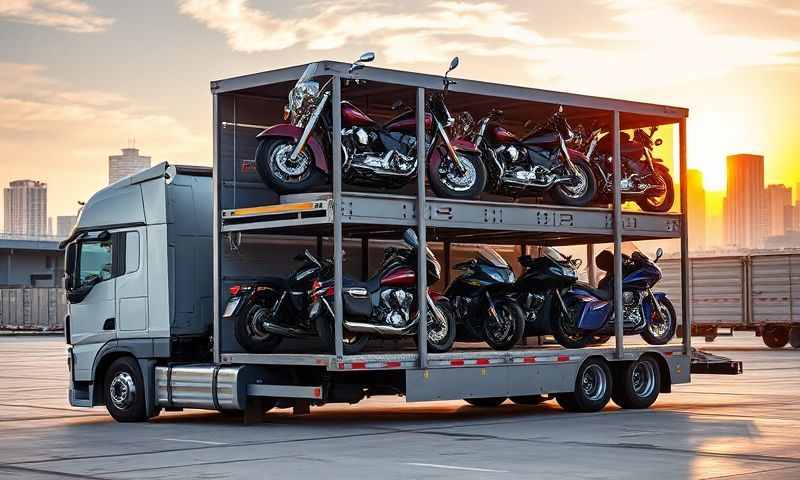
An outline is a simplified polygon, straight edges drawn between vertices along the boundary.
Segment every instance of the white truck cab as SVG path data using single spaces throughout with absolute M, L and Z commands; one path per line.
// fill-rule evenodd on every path
M 93 195 L 82 209 L 74 230 L 60 246 L 66 249 L 65 264 L 68 314 L 64 325 L 70 369 L 70 403 L 74 406 L 88 407 L 105 404 L 117 420 L 135 420 L 155 415 L 158 410 L 152 399 L 154 365 L 161 359 L 210 359 L 209 341 L 212 325 L 212 185 L 210 168 L 173 166 L 165 162 L 114 183 Z

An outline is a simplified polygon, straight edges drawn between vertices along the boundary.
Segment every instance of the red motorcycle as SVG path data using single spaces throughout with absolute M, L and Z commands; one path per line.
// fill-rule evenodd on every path
M 332 109 L 329 101 L 331 80 L 322 85 L 312 79 L 317 73 L 317 63 L 309 65 L 290 93 L 284 116 L 289 123 L 275 125 L 263 131 L 257 136 L 260 140 L 256 153 L 256 168 L 263 181 L 279 194 L 304 192 L 315 186 L 325 183 L 331 172 L 331 158 L 324 152 L 332 152 Z M 417 166 L 416 116 L 413 110 L 407 108 L 382 126 L 348 101 L 341 101 L 343 181 L 349 184 L 397 188 L 410 183 L 416 178 Z M 429 140 L 425 146 L 429 183 L 437 196 L 453 198 L 475 198 L 482 192 L 486 182 L 486 171 L 475 146 L 464 140 L 451 140 L 445 129 L 454 123 L 445 103 L 446 93 L 454 82 L 446 77 L 459 63 L 455 57 L 443 79 L 444 91 L 428 96 L 426 104 L 425 127 Z M 350 68 L 350 74 L 363 67 L 362 63 L 372 61 L 375 54 L 368 53 L 361 56 Z M 402 103 L 397 102 L 395 108 L 402 108 Z M 352 83 L 361 84 L 361 80 L 355 79 Z
M 417 235 L 411 228 L 404 232 L 403 239 L 406 248 L 388 248 L 385 252 L 384 262 L 376 274 L 364 282 L 343 278 L 343 304 L 344 308 L 343 343 L 345 354 L 356 354 L 366 346 L 371 336 L 387 337 L 412 336 L 416 341 L 419 322 L 417 303 L 416 269 L 419 246 Z M 427 296 L 427 329 L 428 351 L 436 353 L 446 352 L 453 346 L 456 333 L 455 319 L 451 312 L 448 299 L 429 289 Z M 312 289 L 312 302 L 310 317 L 315 323 L 318 334 L 330 349 L 334 349 L 334 286 L 332 278 L 315 283 Z M 427 273 L 428 285 L 438 281 L 441 275 L 441 266 L 432 252 L 426 247 Z

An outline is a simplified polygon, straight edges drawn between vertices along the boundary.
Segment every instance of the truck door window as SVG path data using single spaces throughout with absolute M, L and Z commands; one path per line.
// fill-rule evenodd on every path
M 112 243 L 110 239 L 109 240 L 88 242 L 82 244 L 80 250 L 78 281 L 78 287 L 94 284 L 112 278 L 113 274 L 113 260 Z

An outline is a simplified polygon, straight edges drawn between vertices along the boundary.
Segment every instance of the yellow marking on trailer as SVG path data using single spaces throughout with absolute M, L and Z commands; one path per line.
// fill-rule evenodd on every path
M 308 202 L 304 202 L 285 204 L 251 207 L 236 209 L 228 212 L 228 216 L 234 217 L 239 216 L 266 214 L 287 213 L 324 208 L 324 202 L 317 202 L 312 201 Z

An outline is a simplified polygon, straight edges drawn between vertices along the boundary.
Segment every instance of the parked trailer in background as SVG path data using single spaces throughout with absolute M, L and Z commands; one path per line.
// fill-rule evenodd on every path
M 795 348 L 800 348 L 800 252 L 794 253 L 754 253 L 746 255 L 738 255 L 690 258 L 689 286 L 690 298 L 689 310 L 692 317 L 692 334 L 705 336 L 709 342 L 717 336 L 720 328 L 744 331 L 753 331 L 763 338 L 765 344 L 772 348 L 781 348 L 788 344 Z M 662 263 L 664 278 L 661 285 L 676 304 L 682 301 L 680 294 L 680 267 L 678 259 L 664 259 Z M 681 308 L 676 311 L 681 316 Z

